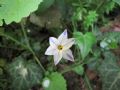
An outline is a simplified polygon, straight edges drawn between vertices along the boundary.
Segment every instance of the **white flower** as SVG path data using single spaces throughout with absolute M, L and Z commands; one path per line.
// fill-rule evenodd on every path
M 47 50 L 46 49 L 45 55 L 54 55 L 54 64 L 57 65 L 62 58 L 62 57 L 67 60 L 74 61 L 74 56 L 73 58 L 72 52 L 69 48 L 75 43 L 75 39 L 73 38 L 69 38 L 68 40 L 68 36 L 67 31 L 66 29 L 58 38 L 57 40 L 55 37 L 50 37 L 49 40 L 50 45 Z

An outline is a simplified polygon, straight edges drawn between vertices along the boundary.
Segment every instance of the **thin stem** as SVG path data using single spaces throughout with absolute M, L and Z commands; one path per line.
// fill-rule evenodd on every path
M 72 20 L 73 30 L 76 31 L 77 31 L 76 24 L 73 18 Z
M 38 58 L 33 50 L 32 49 L 30 50 L 34 57 L 36 61 L 40 66 L 45 73 L 46 71 L 45 69 Z
M 40 66 L 44 72 L 46 72 L 45 68 L 44 68 L 38 58 L 33 50 L 30 46 L 29 41 L 27 35 L 27 34 L 24 28 L 24 24 L 22 23 L 21 22 L 22 31 L 25 38 L 26 44 L 29 50 L 33 55 L 36 61 Z
M 29 50 L 25 45 L 21 43 L 17 40 L 10 36 L 2 33 L 2 35 L 0 32 L 0 36 L 6 37 L 6 38 L 11 40 L 17 44 L 28 50 Z
M 88 88 L 88 90 L 93 90 L 91 86 L 90 81 L 87 75 L 86 76 L 86 72 L 85 75 L 84 79 Z
M 29 40 L 28 39 L 27 34 L 24 28 L 24 22 L 22 20 L 21 25 L 22 31 L 25 39 L 26 45 L 30 48 Z

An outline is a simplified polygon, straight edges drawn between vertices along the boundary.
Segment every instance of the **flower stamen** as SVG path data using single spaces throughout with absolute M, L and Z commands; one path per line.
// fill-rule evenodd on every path
M 63 48 L 63 46 L 62 45 L 58 45 L 58 50 L 62 50 Z

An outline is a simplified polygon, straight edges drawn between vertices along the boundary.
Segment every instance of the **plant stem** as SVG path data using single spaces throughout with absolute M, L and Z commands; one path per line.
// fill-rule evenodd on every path
M 86 72 L 85 75 L 84 79 L 88 88 L 88 90 L 93 90 L 91 86 L 90 81 L 87 75 L 86 76 Z
M 38 58 L 33 50 L 32 49 L 30 50 L 34 57 L 36 61 L 40 66 L 45 73 L 46 71 L 45 69 Z
M 77 27 L 76 29 L 77 26 L 75 21 L 74 20 L 73 18 L 72 20 L 73 30 L 76 31 L 77 31 Z
M 44 67 L 43 67 L 40 61 L 33 50 L 30 46 L 29 42 L 26 31 L 25 31 L 24 27 L 24 23 L 22 22 L 21 22 L 22 31 L 25 38 L 25 41 L 27 46 L 29 50 L 33 55 L 36 61 L 40 66 L 45 73 L 46 71 Z
M 3 33 L 0 33 L 0 36 L 6 37 L 6 38 L 11 40 L 17 44 L 22 46 L 24 48 L 28 50 L 28 49 L 25 45 L 21 43 L 17 40 L 10 36 Z

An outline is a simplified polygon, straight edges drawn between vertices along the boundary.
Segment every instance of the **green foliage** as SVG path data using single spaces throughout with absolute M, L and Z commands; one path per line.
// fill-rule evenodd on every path
M 41 84 L 44 90 L 67 90 L 66 79 L 61 75 L 69 71 L 73 71 L 77 74 L 82 76 L 80 82 L 81 84 L 84 78 L 85 80 L 85 88 L 91 89 L 95 85 L 93 82 L 91 82 L 85 73 L 84 68 L 87 70 L 92 70 L 95 78 L 99 76 L 102 83 L 102 90 L 120 90 L 120 67 L 116 58 L 113 54 L 109 53 L 105 53 L 102 51 L 109 51 L 112 49 L 117 49 L 120 43 L 120 32 L 111 32 L 111 30 L 106 32 L 102 32 L 101 27 L 105 26 L 111 20 L 115 19 L 115 22 L 117 21 L 118 25 L 115 23 L 115 27 L 117 27 L 117 31 L 119 31 L 119 17 L 116 18 L 116 13 L 118 14 L 120 2 L 119 0 L 0 0 L 0 26 L 4 26 L 0 28 L 0 90 L 29 90 L 33 87 L 37 88 L 37 84 L 41 89 Z M 64 65 L 59 64 L 58 67 L 47 61 L 52 61 L 52 57 L 47 58 L 44 54 L 46 49 L 48 45 L 48 38 L 52 36 L 58 36 L 58 33 L 65 28 L 67 28 L 70 35 L 73 32 L 76 42 L 76 46 L 72 48 L 75 60 L 75 62 Z M 13 22 L 18 22 L 24 17 L 30 16 L 31 17 L 25 18 L 25 22 L 17 23 L 9 23 Z M 65 75 L 68 79 L 68 84 L 71 84 L 69 81 L 69 75 Z M 77 90 L 78 85 L 75 85 L 73 90 Z M 75 83 L 78 79 L 75 75 Z M 120 53 L 116 51 L 112 50 L 119 55 Z M 11 24 L 10 25 L 3 25 L 3 21 L 5 24 Z M 95 70 L 98 70 L 98 73 L 94 73 Z M 43 80 L 43 73 L 46 76 Z M 37 63 L 33 62 L 33 59 L 35 59 Z M 49 71 L 44 70 L 44 65 L 47 70 Z M 22 57 L 18 57 L 18 55 L 22 55 Z M 87 68 L 83 66 L 87 64 Z M 61 73 L 57 72 L 58 69 Z M 94 49 L 92 48 L 94 44 Z M 42 84 L 41 79 L 43 81 Z M 99 85 L 97 81 L 97 85 Z M 35 12 L 33 11 L 38 10 Z M 113 23 L 114 25 L 114 20 Z M 4 59 L 1 58 L 6 58 Z M 40 57 L 40 62 L 39 60 Z M 111 29 L 111 25 L 110 28 Z
M 25 61 L 25 59 L 21 57 L 16 58 L 11 64 L 8 64 L 10 65 L 6 68 L 8 69 L 8 74 L 9 72 L 10 76 L 12 83 L 11 81 L 12 87 L 11 86 L 12 90 L 27 90 L 34 86 L 34 85 L 39 84 L 41 79 L 42 79 L 43 76 L 41 68 L 35 63 L 31 61 Z
M 111 1 L 112 2 L 107 3 L 105 7 L 106 8 L 105 11 L 107 14 L 111 11 L 112 11 L 115 6 L 115 3 Z
M 101 47 L 105 49 L 114 49 L 118 47 L 116 40 L 112 39 L 114 38 L 109 39 L 111 38 L 107 38 L 103 40 L 102 40 L 100 44 Z
M 112 0 L 119 5 L 120 5 L 120 0 Z
M 97 12 L 101 15 L 100 16 L 104 17 L 104 13 L 110 14 L 108 13 L 113 10 L 115 7 L 115 2 L 114 2 L 111 0 L 100 0 L 102 1 L 98 0 L 96 1 L 99 1 L 95 3 L 97 8 L 97 10 L 96 8 Z M 98 7 L 96 3 L 100 3 Z
M 74 13 L 73 15 L 73 19 L 77 21 L 82 20 L 83 20 L 84 13 L 86 13 L 87 12 L 85 8 L 78 7 Z
M 87 56 L 91 49 L 93 45 L 94 43 L 95 45 L 96 40 L 95 36 L 90 32 L 88 32 L 84 35 L 80 32 L 76 32 L 75 31 L 74 36 L 76 40 L 76 42 L 80 49 L 82 58 L 83 59 Z
M 84 71 L 84 67 L 81 65 L 76 66 L 74 69 L 73 67 L 73 71 L 74 71 L 79 75 L 83 75 Z
M 42 12 L 46 10 L 53 4 L 55 0 L 42 0 L 44 1 L 40 4 L 38 9 L 37 12 L 38 13 Z
M 98 23 L 102 23 L 103 24 L 105 16 L 105 14 L 109 14 L 110 12 L 111 11 L 115 8 L 116 4 L 114 1 L 110 0 L 71 0 L 68 2 L 73 4 L 71 6 L 73 7 L 74 11 L 73 16 L 75 21 L 79 21 L 83 22 L 81 24 L 82 29 L 88 30 L 91 29 L 89 30 L 93 29 L 88 27 L 90 27 L 97 23 L 98 25 Z M 97 22 L 97 20 L 100 20 L 100 22 Z
M 109 50 L 109 49 L 113 49 L 118 48 L 118 44 L 120 44 L 120 32 L 109 32 L 102 34 L 100 36 L 96 36 L 100 39 L 98 40 L 101 40 L 100 45 L 102 48 Z
M 7 79 L 5 74 L 1 75 L 0 76 L 0 90 L 10 90 L 7 88 L 9 88 L 6 81 L 8 81 L 8 79 Z
M 116 57 L 112 54 L 113 53 L 108 52 L 106 53 L 105 54 L 105 60 L 102 61 L 101 65 L 98 70 L 99 70 L 100 75 L 102 82 L 102 90 L 119 90 L 120 88 L 120 67 L 117 63 Z
M 4 19 L 7 25 L 8 24 L 9 24 L 14 21 L 17 22 L 18 22 L 24 17 L 28 16 L 29 14 L 37 9 L 39 4 L 43 1 L 41 0 L 1 0 L 0 3 L 1 4 L 0 11 L 0 27 L 3 23 L 2 19 L 3 20 Z
M 96 12 L 97 11 L 89 11 L 87 16 L 85 18 L 84 23 L 83 21 L 84 27 L 85 28 L 87 29 L 94 24 L 95 21 L 96 23 L 98 15 Z
M 106 33 L 105 33 L 100 36 L 101 40 L 106 39 L 116 40 L 114 41 L 120 44 L 120 32 L 108 32 Z
M 47 90 L 67 90 L 66 85 L 66 81 L 63 76 L 59 73 L 58 72 L 54 72 L 47 77 L 47 79 L 48 77 L 50 81 L 50 85 L 46 88 L 44 89 Z

